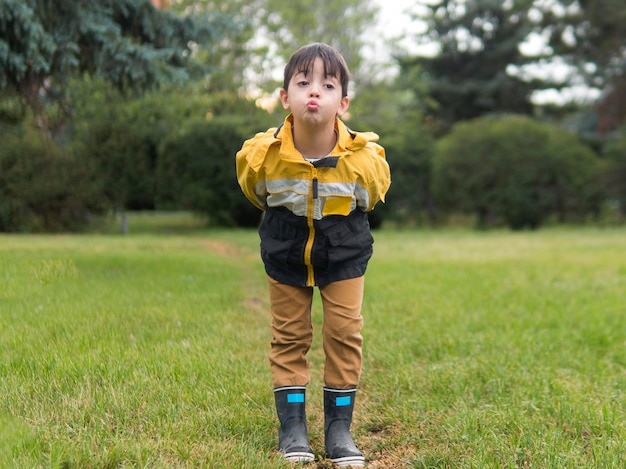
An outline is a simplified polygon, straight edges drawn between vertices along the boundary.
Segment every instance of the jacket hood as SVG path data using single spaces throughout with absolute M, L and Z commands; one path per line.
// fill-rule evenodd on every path
M 256 172 L 260 169 L 271 146 L 276 145 L 280 145 L 281 149 L 281 154 L 292 155 L 298 153 L 295 148 L 292 136 L 293 117 L 290 113 L 285 119 L 283 123 L 277 128 L 271 128 L 264 132 L 257 134 L 253 140 L 254 144 L 248 147 L 245 157 L 251 169 Z M 355 132 L 348 128 L 340 119 L 336 118 L 335 123 L 338 133 L 338 139 L 336 147 L 332 154 L 346 154 L 364 148 L 370 142 L 375 142 L 379 140 L 379 136 L 373 132 Z

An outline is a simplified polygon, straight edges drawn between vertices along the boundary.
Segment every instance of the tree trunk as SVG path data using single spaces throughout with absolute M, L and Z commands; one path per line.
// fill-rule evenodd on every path
M 121 233 L 125 235 L 128 234 L 128 221 L 127 212 L 123 211 L 121 213 Z

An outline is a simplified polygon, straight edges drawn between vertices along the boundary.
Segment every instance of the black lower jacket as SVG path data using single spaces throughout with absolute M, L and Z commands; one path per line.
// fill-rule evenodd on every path
M 368 262 L 373 252 L 373 241 L 367 214 L 359 209 L 352 211 L 348 216 L 334 215 L 325 217 L 320 220 L 309 221 L 306 217 L 297 216 L 284 207 L 267 208 L 259 231 L 261 242 L 261 255 L 267 275 L 279 282 L 296 286 L 321 286 L 334 282 L 359 277 L 365 274 Z

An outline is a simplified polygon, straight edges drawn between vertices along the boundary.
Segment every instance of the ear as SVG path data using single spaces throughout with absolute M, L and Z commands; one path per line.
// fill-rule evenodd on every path
M 337 113 L 340 117 L 342 115 L 348 110 L 350 102 L 350 97 L 346 96 L 342 98 L 339 109 L 338 109 Z
M 285 110 L 289 109 L 289 105 L 288 94 L 286 90 L 282 88 L 281 87 L 279 97 L 283 107 Z

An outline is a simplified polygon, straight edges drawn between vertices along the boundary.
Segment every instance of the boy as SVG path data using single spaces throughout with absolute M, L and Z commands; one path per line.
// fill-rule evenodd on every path
M 352 132 L 337 118 L 347 111 L 350 102 L 347 92 L 349 73 L 345 60 L 336 50 L 326 44 L 314 43 L 301 48 L 291 58 L 285 68 L 280 98 L 283 107 L 290 112 L 280 127 L 261 133 L 246 141 L 236 157 L 238 181 L 246 197 L 265 213 L 260 229 L 261 253 L 268 279 L 273 337 L 269 356 L 279 422 L 279 450 L 288 461 L 309 462 L 315 458 L 308 441 L 305 408 L 305 392 L 310 376 L 306 355 L 312 343 L 311 305 L 314 285 L 319 288 L 324 311 L 323 346 L 325 354 L 324 385 L 325 448 L 331 461 L 339 466 L 363 467 L 365 459 L 354 443 L 350 431 L 356 389 L 360 378 L 362 357 L 361 314 L 365 270 L 372 253 L 373 238 L 370 233 L 367 213 L 384 197 L 390 184 L 390 173 L 383 148 L 375 143 L 377 134 Z

